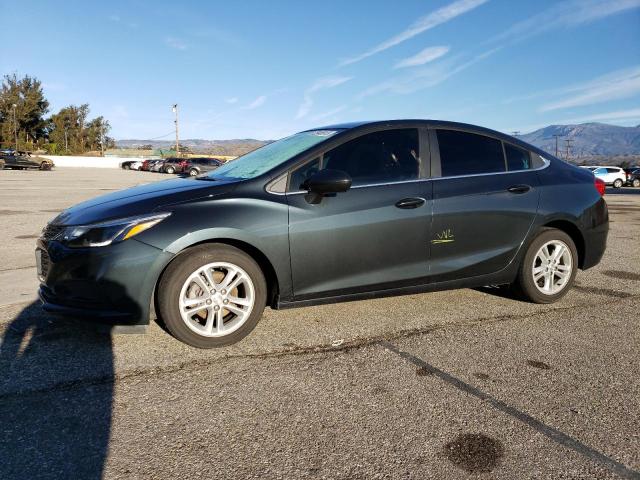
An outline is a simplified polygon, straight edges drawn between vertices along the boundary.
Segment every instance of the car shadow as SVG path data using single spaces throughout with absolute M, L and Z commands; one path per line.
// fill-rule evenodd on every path
M 479 292 L 484 293 L 506 299 L 517 301 L 523 301 L 523 299 L 518 296 L 516 292 L 512 289 L 507 286 L 484 286 L 472 289 Z
M 0 350 L 0 479 L 74 478 L 101 479 L 108 451 L 112 417 L 114 382 L 114 372 L 111 333 L 111 327 L 83 321 L 56 317 L 42 311 L 38 301 L 27 306 L 9 323 L 2 336 Z

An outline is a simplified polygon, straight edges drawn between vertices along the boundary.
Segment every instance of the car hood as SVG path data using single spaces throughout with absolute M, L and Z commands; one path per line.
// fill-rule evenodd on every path
M 63 211 L 49 223 L 57 225 L 80 225 L 100 222 L 112 219 L 150 213 L 175 204 L 223 194 L 233 189 L 238 181 L 226 180 L 215 180 L 175 179 L 145 184 L 100 196 L 75 205 Z

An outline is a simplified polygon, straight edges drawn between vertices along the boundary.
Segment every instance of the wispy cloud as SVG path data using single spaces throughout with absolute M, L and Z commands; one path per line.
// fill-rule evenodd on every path
M 352 79 L 354 77 L 346 76 L 331 76 L 318 79 L 305 91 L 303 101 L 299 107 L 296 118 L 299 119 L 305 117 L 310 111 L 313 104 L 313 94 L 321 90 L 333 88 L 342 84 Z
M 563 123 L 579 123 L 601 121 L 607 121 L 620 122 L 638 120 L 640 119 L 640 108 L 633 108 L 635 109 L 621 110 L 590 115 L 569 119 L 562 122 Z
M 239 99 L 236 97 L 230 97 L 225 99 L 225 103 L 229 104 L 233 104 L 237 103 Z
M 248 110 L 252 110 L 257 108 L 261 106 L 265 103 L 267 99 L 267 95 L 262 95 L 257 97 L 257 98 L 247 105 L 243 107 L 243 109 Z
M 311 117 L 310 120 L 315 122 L 316 121 L 324 120 L 328 118 L 333 117 L 337 115 L 343 111 L 347 109 L 348 105 L 343 105 L 338 107 L 320 114 Z
M 433 65 L 414 70 L 408 75 L 397 76 L 368 88 L 357 96 L 358 100 L 366 97 L 383 93 L 408 94 L 427 88 L 435 86 L 443 82 L 452 76 L 468 68 L 498 51 L 502 47 L 498 47 L 482 53 L 465 61 L 459 56 L 439 62 Z
M 597 78 L 586 83 L 567 87 L 559 91 L 559 93 L 569 94 L 564 98 L 544 105 L 538 109 L 542 112 L 574 107 L 578 107 L 595 104 L 607 101 L 631 97 L 640 94 L 640 65 L 626 69 L 618 70 Z
M 447 46 L 437 46 L 433 47 L 428 47 L 421 51 L 415 55 L 400 61 L 394 66 L 395 69 L 422 65 L 435 60 L 445 55 L 451 48 Z
M 120 22 L 121 20 L 120 16 L 113 14 L 108 17 L 110 21 L 116 22 Z
M 512 43 L 549 31 L 554 29 L 569 28 L 585 24 L 632 9 L 640 7 L 640 0 L 566 0 L 555 5 L 512 26 L 503 32 L 489 40 L 489 42 Z
M 405 30 L 363 53 L 354 57 L 343 60 L 340 64 L 342 66 L 356 63 L 364 59 L 386 50 L 397 45 L 439 25 L 449 21 L 456 17 L 465 13 L 487 2 L 489 0 L 458 0 L 435 11 L 419 19 Z
M 167 37 L 165 40 L 166 45 L 170 47 L 171 48 L 178 50 L 186 50 L 188 47 L 186 43 L 182 40 L 175 37 Z

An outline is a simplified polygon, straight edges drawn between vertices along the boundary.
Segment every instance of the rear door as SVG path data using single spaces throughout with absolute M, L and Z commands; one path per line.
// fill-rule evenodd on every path
M 429 151 L 418 128 L 399 128 L 368 133 L 344 143 L 290 171 L 288 192 L 290 253 L 294 296 L 298 300 L 398 287 L 427 282 L 431 211 L 431 182 L 423 179 L 428 171 Z M 305 179 L 322 169 L 345 170 L 352 178 L 352 187 L 346 192 L 324 197 L 318 204 L 311 204 L 301 186 Z
M 532 163 L 534 159 L 528 151 L 514 145 L 507 144 L 496 138 L 462 130 L 446 129 L 433 129 L 430 133 L 434 170 L 433 189 L 434 205 L 430 264 L 433 281 L 442 281 L 472 277 L 497 272 L 506 267 L 514 257 L 527 234 L 536 216 L 539 196 L 539 182 Z

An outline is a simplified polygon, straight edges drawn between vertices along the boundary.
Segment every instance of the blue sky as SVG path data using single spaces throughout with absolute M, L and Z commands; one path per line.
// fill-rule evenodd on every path
M 430 0 L 393 2 L 386 0 L 305 2 L 301 1 L 129 1 L 93 2 L 69 0 L 62 2 L 0 0 L 3 25 L 11 27 L 0 48 L 0 73 L 32 74 L 42 80 L 52 111 L 68 104 L 90 103 L 92 115 L 105 115 L 112 123 L 112 137 L 121 138 L 172 137 L 173 121 L 171 103 L 180 104 L 181 138 L 277 138 L 305 128 L 344 121 L 398 118 L 433 118 L 469 122 L 504 131 L 529 131 L 548 124 L 600 121 L 622 125 L 640 124 L 640 0 Z

